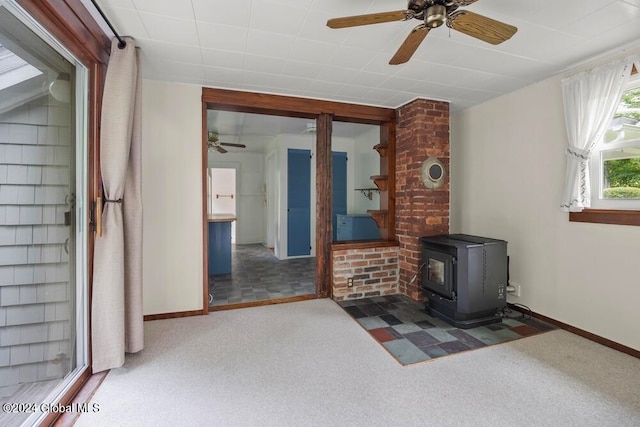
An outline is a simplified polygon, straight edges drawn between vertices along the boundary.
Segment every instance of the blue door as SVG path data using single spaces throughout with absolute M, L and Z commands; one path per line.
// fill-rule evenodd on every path
M 337 241 L 337 214 L 347 214 L 347 152 L 332 152 L 333 186 L 333 241 Z
M 310 231 L 311 171 L 311 150 L 288 149 L 288 166 L 287 183 L 288 187 L 287 204 L 287 252 L 288 256 L 297 256 L 310 255 Z

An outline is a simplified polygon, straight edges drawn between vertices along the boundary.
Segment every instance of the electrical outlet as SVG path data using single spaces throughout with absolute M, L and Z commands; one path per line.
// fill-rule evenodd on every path
M 351 277 L 347 279 L 347 283 L 348 287 L 353 287 L 353 281 L 354 281 L 353 277 Z
M 520 297 L 521 295 L 521 285 L 517 283 L 512 282 L 509 284 L 515 288 L 515 291 L 511 293 L 512 295 L 516 297 Z

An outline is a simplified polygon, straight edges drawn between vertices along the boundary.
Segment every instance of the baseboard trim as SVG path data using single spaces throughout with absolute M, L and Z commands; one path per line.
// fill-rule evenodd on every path
M 575 334 L 592 341 L 610 348 L 640 359 L 640 351 L 587 331 L 573 326 L 557 320 L 535 312 L 527 310 L 521 307 L 509 304 L 509 307 L 522 313 L 529 314 L 533 317 L 558 327 L 559 328 Z
M 196 316 L 201 315 L 205 315 L 204 310 L 193 310 L 189 311 L 166 313 L 154 314 L 148 315 L 144 315 L 144 321 L 150 321 L 167 319 L 176 318 Z
M 292 297 L 287 297 L 274 299 L 231 304 L 216 306 L 210 306 L 208 311 L 222 311 L 243 308 L 255 307 L 276 304 L 294 302 L 317 299 L 316 295 L 312 294 L 307 295 L 303 295 Z

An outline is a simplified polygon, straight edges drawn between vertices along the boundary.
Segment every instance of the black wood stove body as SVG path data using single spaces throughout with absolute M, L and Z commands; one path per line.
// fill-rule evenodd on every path
M 493 323 L 499 323 L 502 319 L 498 312 L 506 306 L 506 289 L 508 278 L 507 241 L 462 234 L 450 234 L 421 238 L 423 267 L 421 288 L 428 299 L 426 303 L 426 310 L 431 316 L 439 318 L 456 327 L 466 329 Z

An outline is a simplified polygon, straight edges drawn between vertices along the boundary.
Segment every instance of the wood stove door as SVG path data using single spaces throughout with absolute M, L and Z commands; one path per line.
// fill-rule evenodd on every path
M 424 248 L 423 251 L 423 260 L 424 264 L 423 273 L 422 287 L 427 290 L 449 299 L 454 299 L 455 293 L 455 265 L 456 259 L 453 255 Z

